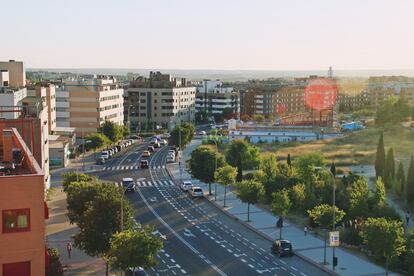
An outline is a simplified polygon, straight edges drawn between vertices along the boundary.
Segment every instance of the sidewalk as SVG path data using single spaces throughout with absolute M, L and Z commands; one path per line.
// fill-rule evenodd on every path
M 73 246 L 71 253 L 71 258 L 68 257 L 66 246 L 69 241 L 73 242 L 71 238 L 78 230 L 77 226 L 70 224 L 66 214 L 66 196 L 62 189 L 62 184 L 61 173 L 78 170 L 82 172 L 83 159 L 76 159 L 66 168 L 60 168 L 51 171 L 51 187 L 54 188 L 49 202 L 48 200 L 49 214 L 49 218 L 46 222 L 46 242 L 49 247 L 58 248 L 60 255 L 60 260 L 65 268 L 67 275 L 105 275 L 105 264 L 103 259 L 89 256 L 82 251 Z M 85 155 L 85 165 L 93 164 L 93 152 Z
M 247 218 L 247 204 L 241 202 L 232 192 L 227 189 L 226 203 L 227 207 L 223 209 L 224 188 L 217 183 L 217 201 L 214 201 L 214 194 L 215 184 L 212 184 L 212 188 L 213 196 L 205 195 L 209 200 L 214 203 L 224 211 L 228 213 L 250 227 L 263 236 L 271 240 L 279 238 L 279 229 L 274 228 L 277 219 L 274 215 L 254 205 L 250 205 L 250 222 L 246 222 Z M 323 266 L 324 250 L 324 241 L 309 233 L 305 236 L 303 230 L 296 227 L 285 220 L 282 233 L 282 237 L 291 241 L 298 256 L 303 258 L 329 270 L 332 270 L 332 248 L 328 247 L 326 251 L 326 258 L 328 265 Z M 340 247 L 336 249 L 335 254 L 338 259 L 338 265 L 335 272 L 341 275 L 385 275 L 384 269 L 359 256 L 354 255 L 347 250 Z M 187 159 L 193 150 L 201 144 L 201 140 L 193 140 L 190 144 L 183 152 L 183 165 Z M 173 178 L 180 179 L 180 169 L 178 164 L 174 163 L 167 166 Z M 193 180 L 193 182 L 203 188 L 204 192 L 208 192 L 208 185 L 197 180 Z M 183 179 L 190 179 L 191 175 L 184 169 L 182 175 Z

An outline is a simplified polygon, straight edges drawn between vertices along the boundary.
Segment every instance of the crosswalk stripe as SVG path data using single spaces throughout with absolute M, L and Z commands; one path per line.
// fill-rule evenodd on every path
M 175 185 L 173 181 L 169 180 L 169 182 L 173 187 Z
M 116 170 L 119 170 L 120 167 L 118 166 L 117 165 Z M 114 168 L 114 167 L 113 166 L 113 168 Z

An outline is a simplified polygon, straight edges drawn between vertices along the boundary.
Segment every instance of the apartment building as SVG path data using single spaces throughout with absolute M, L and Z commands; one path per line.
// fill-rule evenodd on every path
M 90 133 L 96 133 L 104 121 L 111 121 L 119 125 L 123 125 L 123 114 L 124 110 L 123 101 L 123 95 L 124 91 L 117 82 L 116 78 L 109 76 L 99 75 L 87 79 L 81 78 L 73 80 L 65 80 L 62 85 L 56 88 L 56 96 L 57 126 L 64 127 L 72 127 L 76 129 L 76 133 L 79 138 Z
M 407 97 L 408 100 L 412 99 L 411 92 L 414 88 L 414 79 L 406 77 L 371 77 L 368 82 L 367 91 L 367 100 L 370 105 L 374 107 L 377 107 L 390 97 L 393 96 L 399 97 L 402 96 Z
M 231 109 L 233 113 L 240 113 L 239 95 L 240 94 L 234 91 L 233 87 L 224 86 L 220 80 L 204 80 L 196 86 L 196 95 L 195 106 L 196 112 L 203 111 L 207 112 L 209 114 L 222 114 L 225 108 Z
M 18 118 L 19 114 L 18 112 L 14 111 L 22 107 L 22 101 L 27 95 L 27 89 L 24 87 L 10 86 L 10 72 L 5 69 L 0 69 L 0 105 L 1 103 L 0 110 L 0 118 L 9 119 L 13 119 Z
M 45 220 L 47 217 L 47 206 L 44 200 L 44 173 L 30 149 L 30 144 L 27 144 L 16 128 L 10 128 L 2 122 L 0 122 L 0 161 L 1 165 L 0 174 L 0 203 L 1 221 L 0 244 L 1 248 L 0 253 L 0 275 L 8 276 L 23 275 L 45 275 L 46 258 L 45 247 Z
M 162 74 L 159 72 L 150 72 L 149 78 L 140 77 L 131 82 L 127 91 L 127 98 L 126 107 L 128 111 L 126 121 L 130 122 L 131 128 L 136 129 L 140 129 L 153 130 L 160 127 L 171 129 L 180 123 L 187 122 L 194 123 L 195 117 L 195 101 L 196 87 L 188 86 L 185 78 L 174 78 L 168 74 Z
M 26 86 L 26 75 L 25 70 L 24 63 L 20 61 L 10 60 L 5 62 L 1 61 L 0 62 L 0 70 L 5 71 L 6 69 L 9 73 L 9 75 L 8 86 L 15 87 L 22 87 Z

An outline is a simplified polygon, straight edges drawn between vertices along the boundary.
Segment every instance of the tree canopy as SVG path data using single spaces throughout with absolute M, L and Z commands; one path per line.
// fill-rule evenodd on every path
M 309 217 L 318 225 L 322 227 L 322 228 L 329 229 L 333 228 L 333 217 L 334 209 L 335 211 L 335 225 L 342 221 L 343 217 L 345 216 L 345 212 L 337 207 L 335 205 L 335 209 L 330 205 L 324 204 L 323 204 L 315 206 L 312 210 L 308 210 Z
M 377 147 L 375 162 L 375 165 L 376 177 L 384 177 L 385 164 L 386 160 L 384 144 L 383 136 L 383 132 L 381 132 Z
M 250 221 L 250 204 L 256 204 L 264 193 L 263 185 L 259 182 L 251 180 L 244 180 L 236 184 L 236 196 L 243 202 L 248 204 L 248 215 L 247 220 Z
M 109 262 L 113 268 L 118 269 L 126 270 L 130 268 L 134 268 L 143 267 L 144 269 L 148 269 L 154 266 L 158 263 L 157 258 L 157 254 L 163 247 L 163 243 L 161 239 L 153 234 L 151 233 L 154 231 L 153 227 L 146 226 L 137 230 L 126 230 L 122 232 L 118 232 L 113 235 L 110 241 L 110 249 L 108 254 Z
M 86 138 L 86 142 L 85 147 L 88 149 L 97 149 L 106 146 L 112 142 L 106 137 L 106 136 L 101 133 L 96 133 L 92 134 L 89 134 Z
M 236 180 L 239 182 L 243 180 L 243 169 L 250 169 L 258 165 L 259 161 L 259 150 L 245 141 L 240 139 L 237 139 L 232 141 L 227 150 L 226 155 L 226 159 L 229 164 L 237 168 L 237 172 L 238 172 Z
M 101 130 L 104 135 L 111 141 L 115 143 L 116 142 L 122 139 L 123 135 L 123 130 L 122 126 L 120 126 L 110 121 L 105 121 L 101 126 Z
M 221 168 L 220 168 L 216 171 L 215 176 L 216 181 L 225 187 L 224 199 L 223 206 L 226 207 L 226 200 L 227 186 L 229 185 L 233 185 L 235 182 L 237 174 L 237 170 L 234 167 L 227 165 Z
M 188 123 L 183 123 L 181 126 L 179 125 L 175 127 L 171 133 L 170 142 L 173 145 L 179 148 L 185 148 L 185 146 L 189 143 L 190 143 L 194 136 L 195 129 L 193 125 Z M 180 143 L 180 130 L 181 132 L 181 146 Z

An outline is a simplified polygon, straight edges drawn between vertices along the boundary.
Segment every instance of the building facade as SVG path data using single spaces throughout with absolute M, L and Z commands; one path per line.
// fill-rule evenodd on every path
M 46 258 L 45 247 L 45 220 L 47 217 L 47 209 L 44 199 L 44 176 L 43 172 L 26 143 L 15 128 L 7 128 L 4 124 L 0 124 L 0 132 L 2 136 L 0 140 L 0 145 L 2 149 L 0 157 L 1 161 L 4 166 L 0 173 L 0 185 L 1 189 L 0 198 L 0 207 L 2 228 L 0 234 L 0 275 L 45 275 Z
M 89 133 L 96 133 L 99 129 L 102 123 L 109 121 L 119 125 L 123 125 L 123 114 L 124 110 L 123 101 L 123 96 L 124 90 L 119 85 L 114 77 L 99 75 L 91 79 L 81 79 L 65 81 L 63 85 L 59 86 L 56 90 L 56 102 L 57 126 L 64 127 L 72 127 L 76 129 L 77 136 L 82 138 Z
M 5 71 L 7 70 L 9 73 L 9 81 L 8 85 L 12 87 L 17 87 L 17 88 L 26 86 L 26 77 L 24 63 L 20 61 L 10 60 L 5 62 L 0 61 L 0 70 Z
M 167 74 L 162 74 L 159 72 L 150 72 L 149 78 L 145 78 L 141 77 L 131 82 L 127 91 L 126 104 L 126 121 L 130 123 L 132 129 L 137 129 L 154 130 L 160 127 L 171 129 L 181 123 L 187 122 L 194 123 L 195 119 L 195 100 L 196 88 L 191 86 L 187 86 L 186 80 L 182 79 L 174 78 Z

